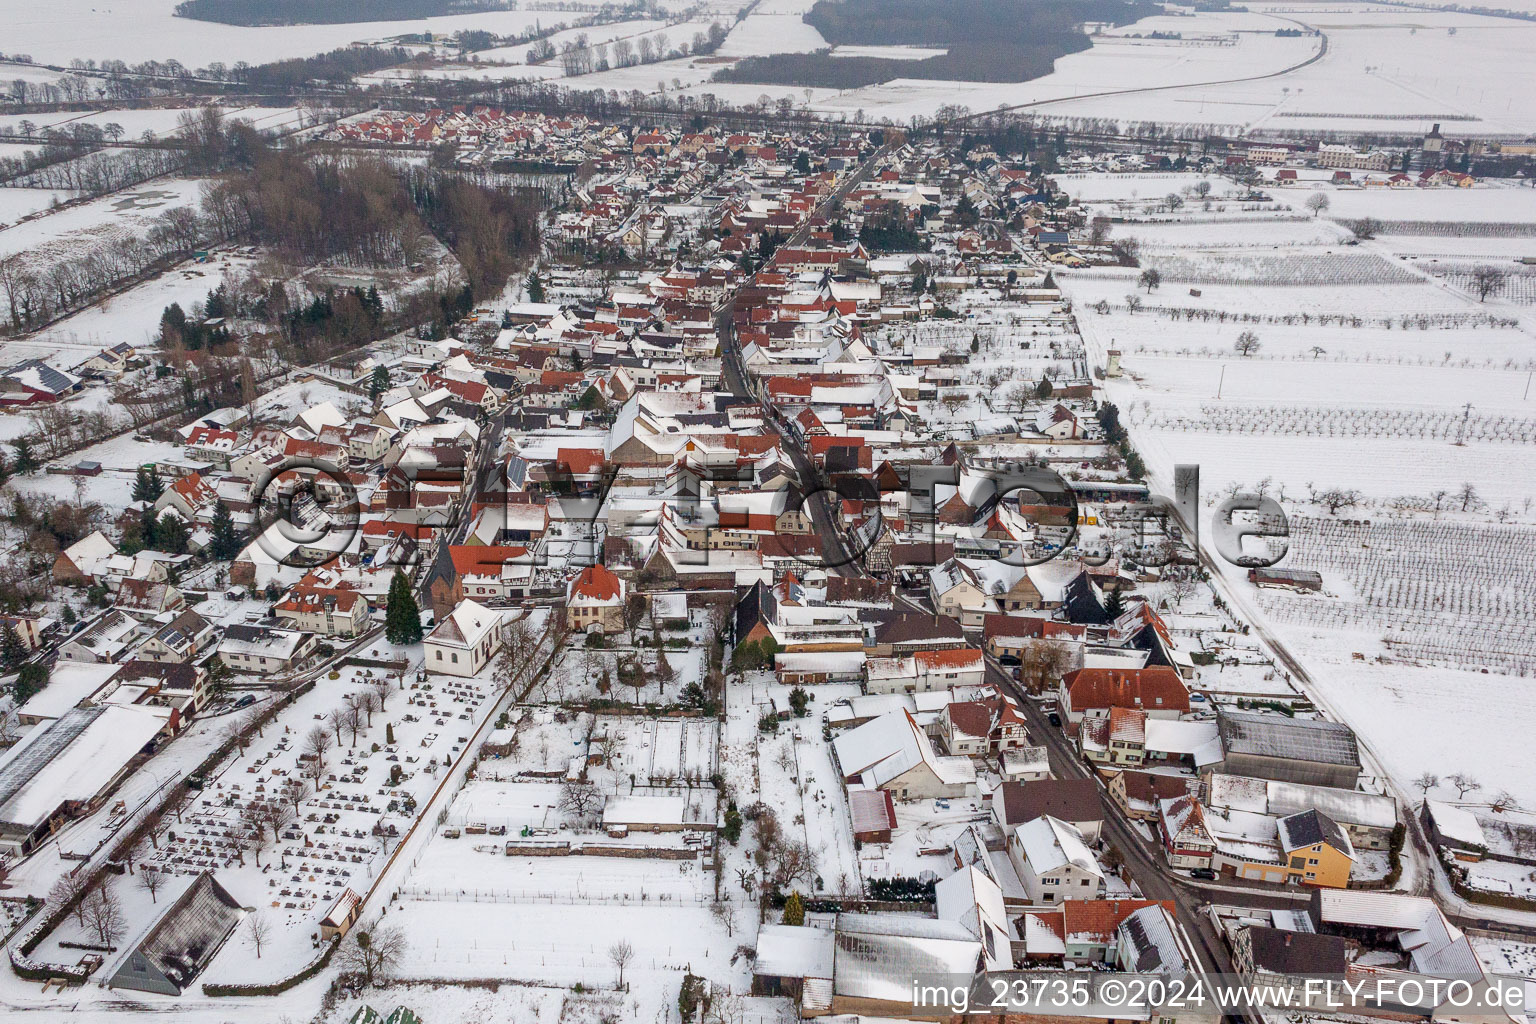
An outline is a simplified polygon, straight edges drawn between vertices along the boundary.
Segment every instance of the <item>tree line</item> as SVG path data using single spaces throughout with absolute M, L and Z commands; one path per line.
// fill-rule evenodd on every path
M 178 17 L 242 26 L 258 26 L 349 23 L 370 21 L 409 20 L 436 16 L 512 9 L 504 0 L 185 0 L 174 8 Z

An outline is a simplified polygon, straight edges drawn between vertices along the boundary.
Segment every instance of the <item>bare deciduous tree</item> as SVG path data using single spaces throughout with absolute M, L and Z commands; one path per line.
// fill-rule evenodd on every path
M 621 939 L 612 944 L 608 950 L 608 957 L 618 970 L 617 988 L 624 988 L 624 973 L 627 966 L 634 958 L 634 949 L 631 943 L 626 939 Z
M 1475 777 L 1464 771 L 1460 771 L 1446 777 L 1445 781 L 1457 789 L 1458 799 L 1464 799 L 1468 793 L 1482 788 L 1481 783 L 1477 781 Z
M 263 946 L 271 933 L 271 922 L 265 915 L 258 911 L 251 914 L 246 920 L 246 933 L 254 948 L 256 958 L 260 959 Z
M 141 867 L 138 877 L 138 885 L 151 895 L 152 904 L 156 903 L 156 894 L 161 887 L 164 880 L 161 872 Z
M 1337 515 L 1340 510 L 1352 507 L 1360 502 L 1360 492 L 1354 489 L 1338 488 L 1330 488 L 1317 493 L 1316 498 L 1317 502 L 1327 508 L 1331 515 Z
M 379 980 L 391 974 L 404 959 L 408 947 L 403 930 L 396 926 L 381 926 L 371 931 L 355 930 L 350 938 L 337 953 L 342 971 L 359 976 L 364 986 L 371 987 Z
M 126 925 L 121 902 L 111 890 L 103 887 L 97 889 L 84 901 L 85 919 L 89 927 L 93 929 L 102 945 L 111 946 L 124 932 Z
M 1485 301 L 1487 297 L 1501 291 L 1508 277 L 1507 272 L 1500 268 L 1489 265 L 1482 265 L 1475 268 L 1472 273 L 1472 287 L 1480 302 Z
M 304 752 L 308 757 L 307 773 L 315 780 L 317 787 L 324 772 L 325 766 L 325 755 L 331 744 L 331 734 L 324 728 L 316 726 L 306 735 Z
M 88 887 L 86 873 L 81 872 L 72 874 L 67 873 L 59 877 L 50 889 L 46 900 L 55 906 L 62 906 L 74 902 L 74 911 L 78 924 L 83 927 L 85 923 L 85 916 L 83 896 Z
M 582 822 L 588 821 L 601 804 L 604 798 L 599 789 L 591 784 L 574 780 L 567 780 L 561 788 L 560 808 Z
M 1240 355 L 1244 357 L 1250 356 L 1261 348 L 1261 343 L 1256 333 L 1250 330 L 1246 330 L 1240 333 L 1234 344 L 1234 350 Z
M 1413 780 L 1413 785 L 1421 790 L 1421 795 L 1427 796 L 1427 792 L 1439 784 L 1439 776 L 1426 770 Z

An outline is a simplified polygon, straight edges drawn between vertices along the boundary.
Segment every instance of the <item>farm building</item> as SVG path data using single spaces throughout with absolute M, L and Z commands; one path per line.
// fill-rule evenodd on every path
M 1250 569 L 1248 575 L 1249 581 L 1260 587 L 1278 587 L 1320 592 L 1323 587 L 1323 579 L 1320 573 L 1313 570 L 1272 567 Z
M 1304 784 L 1352 789 L 1356 787 L 1361 768 L 1355 733 L 1347 725 L 1320 720 L 1292 719 L 1277 715 L 1219 711 L 1218 728 L 1224 754 L 1222 770 L 1228 773 Z
M 35 728 L 0 761 L 0 854 L 23 857 L 51 832 L 55 825 L 93 808 L 130 771 L 138 754 L 162 732 L 172 711 L 164 708 L 111 704 L 71 708 L 55 719 Z

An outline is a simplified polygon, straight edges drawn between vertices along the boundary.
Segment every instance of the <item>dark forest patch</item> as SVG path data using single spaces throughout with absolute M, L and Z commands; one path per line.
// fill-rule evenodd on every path
M 1025 81 L 1051 73 L 1058 57 L 1090 48 L 1090 40 L 1083 30 L 1084 23 L 1128 24 L 1161 10 L 1144 0 L 945 0 L 820 0 L 804 18 L 832 45 L 948 47 L 947 54 L 921 59 L 893 59 L 873 57 L 835 57 L 826 51 L 747 58 L 713 76 L 718 81 L 850 89 L 901 78 L 997 82 Z

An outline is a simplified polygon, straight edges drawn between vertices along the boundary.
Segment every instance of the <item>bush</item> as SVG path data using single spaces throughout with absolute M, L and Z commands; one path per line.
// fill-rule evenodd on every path
M 743 816 L 733 803 L 728 808 L 724 816 L 724 823 L 721 829 L 722 836 L 733 845 L 739 842 L 743 828 Z
M 894 902 L 925 902 L 934 900 L 935 882 L 924 882 L 914 877 L 894 877 L 867 879 L 866 890 L 870 899 Z

